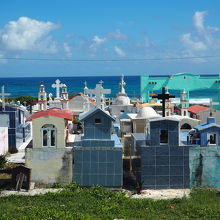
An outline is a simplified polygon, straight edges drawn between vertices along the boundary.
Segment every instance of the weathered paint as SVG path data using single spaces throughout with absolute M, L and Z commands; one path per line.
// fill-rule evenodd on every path
M 34 184 L 39 185 L 53 185 L 54 183 L 58 183 L 67 184 L 71 182 L 73 177 L 72 174 L 73 167 L 72 164 L 73 159 L 72 148 L 34 148 L 36 149 L 27 148 L 26 150 L 25 161 L 25 165 L 30 168 L 32 169 L 31 181 L 36 183 Z
M 209 146 L 207 147 L 190 147 L 189 152 L 189 156 L 190 176 L 190 185 L 191 187 L 196 186 L 210 186 L 218 188 L 220 188 L 220 147 L 218 146 L 212 147 L 214 146 Z
M 62 118 L 50 116 L 45 116 L 43 117 L 37 118 L 32 121 L 33 131 L 33 148 L 42 148 L 42 135 L 41 128 L 46 124 L 51 124 L 55 126 L 57 133 L 56 138 L 56 147 L 59 148 L 63 148 L 66 146 L 65 139 L 66 135 L 66 131 L 65 120 Z

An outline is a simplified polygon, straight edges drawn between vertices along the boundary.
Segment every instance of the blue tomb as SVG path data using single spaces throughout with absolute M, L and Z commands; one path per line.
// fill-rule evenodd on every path
M 132 138 L 138 137 L 141 140 L 133 140 L 136 144 L 134 151 L 136 155 L 140 158 L 140 165 L 134 168 L 137 177 L 137 181 L 141 184 L 143 188 L 154 189 L 182 188 L 189 188 L 189 146 L 180 145 L 179 126 L 179 121 L 175 119 L 160 118 L 148 120 L 150 125 L 147 131 L 145 141 L 143 141 L 143 137 L 140 138 L 139 136 L 133 135 Z
M 88 186 L 97 185 L 108 187 L 121 187 L 123 183 L 122 153 L 122 146 L 117 135 L 112 133 L 112 122 L 115 121 L 108 113 L 103 110 L 99 108 L 95 108 L 81 115 L 79 119 L 83 124 L 84 135 L 81 137 L 81 141 L 77 142 L 74 148 L 74 167 L 73 171 L 74 181 L 84 186 Z
M 25 122 L 25 110 L 20 107 L 16 106 L 5 106 L 5 108 L 3 111 L 2 106 L 0 106 L 0 115 L 1 119 L 0 122 L 0 126 L 8 127 L 8 139 L 9 149 L 10 151 L 14 149 L 19 147 L 30 135 L 31 129 L 30 124 L 29 122 Z

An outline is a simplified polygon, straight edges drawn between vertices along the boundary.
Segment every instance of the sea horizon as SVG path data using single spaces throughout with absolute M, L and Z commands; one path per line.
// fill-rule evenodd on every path
M 54 83 L 57 78 L 63 83 L 67 85 L 69 95 L 74 95 L 80 92 L 84 92 L 83 91 L 85 80 L 89 89 L 94 89 L 97 83 L 101 80 L 103 81 L 103 87 L 106 89 L 111 89 L 111 94 L 105 97 L 116 97 L 119 90 L 119 84 L 121 75 L 107 76 L 91 76 L 63 76 L 57 77 L 59 76 L 35 77 L 0 77 L 0 86 L 5 86 L 5 92 L 11 94 L 10 97 L 26 96 L 30 96 L 37 97 L 38 95 L 40 82 L 44 83 L 47 94 L 52 93 L 55 97 L 55 90 L 50 86 Z M 140 89 L 140 75 L 125 75 L 124 79 L 126 83 L 125 90 L 127 94 L 131 98 L 141 98 Z M 217 92 L 214 90 L 198 90 L 196 91 L 190 91 L 190 98 L 196 99 L 205 98 L 210 98 L 217 99 Z M 169 90 L 170 94 L 174 94 L 177 98 L 180 97 L 180 91 L 176 90 Z M 164 74 L 162 75 L 149 75 L 152 76 L 169 76 Z M 158 94 L 162 91 L 156 90 L 153 92 Z M 204 74 L 200 74 L 204 76 Z

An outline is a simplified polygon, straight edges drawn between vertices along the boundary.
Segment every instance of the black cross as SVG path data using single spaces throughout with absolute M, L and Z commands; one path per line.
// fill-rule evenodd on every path
M 152 98 L 156 98 L 163 101 L 161 101 L 162 103 L 162 116 L 165 117 L 165 101 L 168 100 L 170 99 L 168 98 L 175 98 L 175 96 L 170 96 L 169 93 L 165 93 L 165 89 L 163 86 L 162 90 L 162 94 L 158 94 L 157 96 L 152 96 Z

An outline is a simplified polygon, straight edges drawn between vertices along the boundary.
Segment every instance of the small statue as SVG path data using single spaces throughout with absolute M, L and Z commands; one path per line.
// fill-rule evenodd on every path
M 48 98 L 49 96 L 49 101 L 52 101 L 52 95 L 53 97 L 52 93 L 49 93 Z

